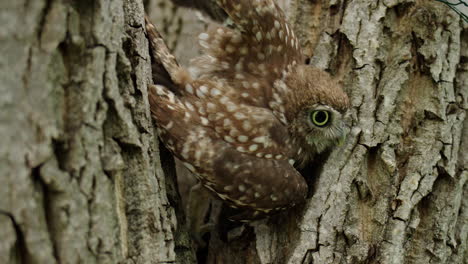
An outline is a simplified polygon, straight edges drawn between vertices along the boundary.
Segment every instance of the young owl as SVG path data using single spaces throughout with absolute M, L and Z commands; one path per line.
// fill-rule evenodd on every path
M 157 125 L 160 138 L 167 148 L 191 170 L 203 185 L 230 206 L 243 209 L 245 213 L 237 219 L 250 219 L 291 207 L 304 201 L 308 188 L 304 179 L 294 167 L 306 163 L 317 154 L 334 145 L 344 138 L 348 129 L 342 117 L 349 106 L 348 97 L 337 83 L 324 71 L 305 65 L 298 41 L 284 14 L 273 0 L 217 0 L 218 4 L 228 16 L 226 26 L 213 26 L 206 32 L 199 35 L 199 42 L 204 51 L 204 55 L 193 60 L 190 73 L 176 64 L 173 57 L 164 49 L 154 50 L 155 53 L 166 66 L 174 84 L 170 87 L 161 85 L 152 86 L 150 90 L 151 111 Z M 160 39 L 152 25 L 147 22 L 147 29 L 153 48 Z

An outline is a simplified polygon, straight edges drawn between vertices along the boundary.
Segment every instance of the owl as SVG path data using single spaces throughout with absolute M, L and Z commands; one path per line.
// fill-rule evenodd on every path
M 166 147 L 197 177 L 201 184 L 231 207 L 242 209 L 243 213 L 236 216 L 236 220 L 253 219 L 286 209 L 304 201 L 308 190 L 306 182 L 296 168 L 310 161 L 317 154 L 339 143 L 349 130 L 343 117 L 349 106 L 348 97 L 337 82 L 326 72 L 306 65 L 296 36 L 281 10 L 273 0 L 216 0 L 218 4 L 228 16 L 225 25 L 213 25 L 199 35 L 199 42 L 204 54 L 192 60 L 189 70 L 181 68 L 166 49 L 155 50 L 155 55 L 165 64 L 173 85 L 151 85 L 149 92 L 151 112 L 156 122 L 159 137 Z M 147 31 L 153 47 L 159 47 L 160 38 L 152 25 L 147 20 Z

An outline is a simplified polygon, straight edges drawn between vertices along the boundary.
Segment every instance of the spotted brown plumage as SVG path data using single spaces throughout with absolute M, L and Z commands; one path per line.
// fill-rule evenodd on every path
M 298 41 L 284 14 L 272 0 L 218 0 L 219 5 L 229 17 L 229 27 L 214 25 L 199 36 L 199 42 L 205 54 L 194 59 L 189 70 L 180 67 L 167 50 L 153 51 L 166 68 L 174 84 L 172 88 L 158 84 L 150 87 L 150 97 L 151 111 L 158 127 L 158 134 L 168 149 L 190 170 L 194 173 L 203 185 L 232 207 L 244 209 L 248 212 L 240 217 L 246 219 L 288 208 L 304 201 L 308 186 L 294 166 L 309 161 L 316 154 L 335 144 L 343 138 L 347 131 L 343 116 L 348 107 L 348 98 L 339 85 L 327 73 L 303 64 L 303 58 Z M 153 48 L 158 45 L 158 34 L 147 20 L 147 30 Z

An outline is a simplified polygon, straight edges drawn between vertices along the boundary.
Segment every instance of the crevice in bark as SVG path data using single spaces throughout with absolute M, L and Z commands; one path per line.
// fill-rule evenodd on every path
M 32 48 L 30 47 L 28 47 L 28 56 L 26 65 L 26 69 L 22 77 L 23 82 L 23 86 L 26 91 L 29 87 L 29 83 L 31 72 L 32 64 L 31 60 L 32 60 L 33 53 L 32 55 Z
M 307 198 L 310 198 L 316 191 L 318 178 L 325 162 L 328 158 L 330 154 L 330 150 L 320 154 L 320 155 L 315 156 L 313 161 L 309 163 L 303 168 L 299 169 L 299 171 L 306 181 L 309 188 L 308 191 Z
M 18 263 L 28 263 L 30 257 L 28 251 L 23 232 L 20 226 L 17 222 L 12 214 L 8 212 L 1 210 L 0 209 L 0 214 L 5 216 L 9 218 L 15 231 L 16 237 L 15 250 L 16 248 L 16 256 L 15 256 Z
M 346 35 L 338 31 L 332 35 L 337 45 L 333 55 L 336 55 L 332 59 L 330 63 L 330 69 L 334 76 L 336 76 L 339 81 L 344 84 L 343 78 L 349 74 L 351 70 L 353 62 L 352 53 L 353 48 L 349 40 Z M 346 85 L 343 85 L 345 89 L 346 92 Z M 341 56 L 336 56 L 339 54 Z
M 54 1 L 50 0 L 46 0 L 45 3 L 45 4 L 40 15 L 38 16 L 40 17 L 38 22 L 37 29 L 38 27 L 37 34 L 37 38 L 39 41 L 42 37 L 43 32 L 45 24 L 46 24 L 47 15 L 48 15 L 51 9 L 52 3 Z
M 46 182 L 43 181 L 41 173 L 41 168 L 44 164 L 39 164 L 39 165 L 31 169 L 31 177 L 33 181 L 37 183 L 39 189 L 42 197 L 42 205 L 44 213 L 46 228 L 47 226 L 47 232 L 51 241 L 52 253 L 56 261 L 60 261 L 56 245 L 58 244 L 55 238 L 55 220 L 53 215 L 51 206 L 54 201 L 53 200 L 52 190 L 49 189 Z
M 173 230 L 175 242 L 175 246 L 174 248 L 176 255 L 176 263 L 189 263 L 194 260 L 193 258 L 195 254 L 193 247 L 194 243 L 188 234 L 192 231 L 188 229 L 185 212 L 179 192 L 174 158 L 170 152 L 161 144 L 159 144 L 159 155 L 162 167 L 166 180 L 166 187 L 169 204 L 174 210 L 177 221 L 177 227 Z

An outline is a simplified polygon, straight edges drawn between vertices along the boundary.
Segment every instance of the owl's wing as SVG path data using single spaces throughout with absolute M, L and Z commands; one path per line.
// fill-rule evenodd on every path
M 208 102 L 196 101 L 197 94 L 202 97 L 212 96 L 211 90 L 198 91 L 199 86 L 195 86 L 193 94 L 182 97 L 178 97 L 167 88 L 158 85 L 150 87 L 150 98 L 152 116 L 157 120 L 158 131 L 162 140 L 170 151 L 183 162 L 186 167 L 197 175 L 204 186 L 232 205 L 252 212 L 250 219 L 264 214 L 290 207 L 303 200 L 307 191 L 307 185 L 302 177 L 294 168 L 288 159 L 287 153 L 283 153 L 286 148 L 278 146 L 278 142 L 284 142 L 283 135 L 287 133 L 267 111 L 258 121 L 268 123 L 259 126 L 255 133 L 241 130 L 246 128 L 253 129 L 252 125 L 245 127 L 245 123 L 239 121 L 234 115 L 245 111 L 238 108 L 236 113 L 227 109 L 231 106 L 228 101 L 219 109 L 213 109 L 213 113 L 223 113 L 222 119 L 212 119 L 208 116 L 210 112 Z M 239 136 L 227 139 L 221 135 L 233 135 L 229 132 L 236 130 Z M 250 138 L 245 135 L 259 135 Z M 255 110 L 251 110 L 252 115 L 256 115 Z M 231 120 L 228 124 L 225 120 Z
M 273 112 L 265 108 L 241 104 L 234 98 L 226 96 L 222 93 L 221 84 L 214 82 L 196 80 L 188 84 L 182 91 L 182 96 L 178 96 L 162 85 L 151 86 L 149 91 L 151 111 L 159 127 L 163 132 L 171 128 L 168 133 L 178 134 L 172 141 L 185 141 L 193 131 L 193 127 L 197 126 L 201 127 L 205 136 L 222 140 L 241 153 L 246 153 L 259 158 L 283 160 L 294 164 L 294 160 L 287 158 L 295 155 L 294 150 L 289 147 L 294 143 L 290 137 L 287 129 L 275 116 Z
M 170 52 L 166 44 L 154 25 L 150 21 L 146 14 L 145 17 L 145 23 L 146 31 L 151 48 L 149 49 L 151 54 L 152 60 L 152 66 L 153 80 L 155 84 L 159 84 L 164 85 L 168 87 L 174 85 L 175 77 L 180 70 L 180 66 L 174 56 Z
M 244 153 L 240 153 L 230 148 L 219 147 L 221 151 L 216 159 L 212 162 L 213 176 L 214 183 L 210 186 L 209 182 L 206 186 L 213 191 L 222 199 L 234 206 L 243 209 L 248 209 L 245 214 L 236 216 L 236 220 L 249 219 L 256 218 L 264 214 L 272 213 L 292 207 L 304 201 L 307 193 L 308 187 L 303 177 L 287 161 L 261 158 L 256 158 Z
M 273 0 L 217 0 L 218 3 L 228 15 L 233 24 L 233 28 L 219 26 L 210 28 L 206 33 L 200 34 L 199 41 L 207 55 L 195 60 L 195 64 L 200 68 L 201 74 L 222 73 L 227 79 L 235 79 L 236 73 L 247 73 L 274 81 L 276 79 L 280 78 L 283 72 L 290 65 L 301 62 L 302 58 L 298 41 L 292 29 L 286 21 L 285 15 Z

